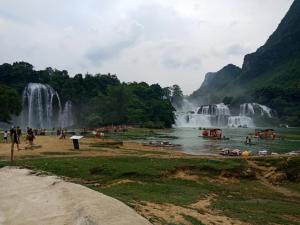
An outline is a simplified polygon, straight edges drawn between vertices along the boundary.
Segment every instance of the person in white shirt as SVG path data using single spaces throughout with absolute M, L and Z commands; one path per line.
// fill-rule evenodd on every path
M 4 131 L 4 142 L 7 143 L 8 133 L 7 131 Z

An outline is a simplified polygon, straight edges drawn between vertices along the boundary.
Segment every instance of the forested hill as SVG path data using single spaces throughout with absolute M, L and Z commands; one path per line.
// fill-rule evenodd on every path
M 43 70 L 35 70 L 31 64 L 24 62 L 17 62 L 12 64 L 7 63 L 0 65 L 0 121 L 9 122 L 12 115 L 18 115 L 22 109 L 21 97 L 25 86 L 29 83 L 40 83 L 47 84 L 54 88 L 59 94 L 63 102 L 67 100 L 71 100 L 75 108 L 74 112 L 76 117 L 77 126 L 95 127 L 110 124 L 137 124 L 143 126 L 156 128 L 170 127 L 174 122 L 174 110 L 170 101 L 172 97 L 169 88 L 163 88 L 157 84 L 149 85 L 146 83 L 124 83 L 120 82 L 116 75 L 106 74 L 87 75 L 78 74 L 73 77 L 69 76 L 67 71 L 63 70 L 62 71 L 50 68 Z
M 225 97 L 233 102 L 237 104 L 243 101 L 253 101 L 265 104 L 276 110 L 281 120 L 291 125 L 300 125 L 300 32 L 300 0 L 295 0 L 286 15 L 283 19 L 274 33 L 269 38 L 265 44 L 254 53 L 245 56 L 243 66 L 239 73 L 234 70 L 226 69 L 224 74 L 224 69 L 216 73 L 212 73 L 206 76 L 211 76 L 211 78 L 206 78 L 205 86 L 202 86 L 190 96 L 190 99 L 196 102 L 215 103 L 222 101 Z M 206 90 L 210 90 L 210 95 Z
M 230 82 L 238 76 L 241 72 L 241 68 L 231 64 L 229 64 L 223 68 L 219 71 L 214 73 L 210 72 L 205 75 L 205 79 L 200 88 L 192 94 L 192 98 L 194 98 L 198 100 L 198 103 L 203 104 L 207 104 L 217 102 L 219 101 L 218 93 L 214 94 L 216 91 L 221 89 L 225 87 L 228 82 Z M 198 96 L 201 97 L 197 99 Z

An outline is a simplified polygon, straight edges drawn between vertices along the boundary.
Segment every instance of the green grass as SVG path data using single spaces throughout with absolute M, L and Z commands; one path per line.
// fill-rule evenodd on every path
M 227 185 L 222 192 L 219 192 L 218 200 L 214 202 L 213 207 L 219 210 L 222 210 L 225 215 L 245 221 L 250 223 L 259 225 L 262 224 L 296 224 L 284 218 L 285 215 L 300 215 L 300 209 L 297 205 L 300 203 L 300 199 L 289 198 L 281 194 L 267 188 L 261 184 L 256 181 L 242 180 L 238 185 L 236 184 Z
M 112 142 L 99 142 L 90 144 L 90 147 L 97 147 L 112 148 L 118 148 L 123 145 L 123 142 L 121 141 L 116 141 Z
M 142 140 L 146 139 L 150 137 L 157 137 L 161 135 L 157 132 L 153 130 L 145 128 L 131 128 L 124 132 L 110 132 L 106 134 L 106 138 L 111 138 L 117 140 Z
M 63 156 L 70 155 L 77 155 L 81 153 L 79 152 L 71 151 L 73 152 L 41 152 L 42 155 L 56 156 L 63 155 Z
M 123 178 L 135 178 L 144 181 L 150 180 L 151 181 L 159 179 L 167 172 L 173 171 L 177 168 L 186 168 L 193 171 L 195 173 L 218 175 L 224 170 L 235 172 L 240 171 L 245 166 L 245 162 L 238 160 L 211 160 L 177 159 L 165 159 L 141 157 L 125 156 L 127 157 L 91 157 L 93 158 L 82 157 L 46 158 L 27 160 L 19 160 L 17 165 L 33 167 L 31 168 L 52 172 L 58 175 L 73 177 L 80 177 L 84 179 L 99 179 L 102 181 L 106 181 Z M 95 173 L 91 175 L 90 171 L 98 168 L 99 174 Z
M 78 181 L 82 180 L 94 182 L 101 185 L 96 187 L 88 186 L 93 189 L 118 199 L 130 205 L 136 202 L 147 201 L 157 203 L 169 203 L 185 207 L 188 205 L 213 194 L 217 196 L 211 207 L 222 211 L 225 215 L 242 220 L 251 224 L 297 224 L 287 217 L 290 216 L 300 216 L 299 198 L 289 198 L 281 194 L 277 193 L 261 184 L 252 176 L 246 175 L 247 163 L 244 159 L 224 159 L 220 160 L 204 159 L 170 159 L 152 158 L 132 156 L 123 157 L 75 157 L 26 159 L 17 161 L 16 165 L 28 167 L 36 170 L 40 170 L 62 176 L 73 178 Z M 289 159 L 291 160 L 262 158 L 257 160 L 264 164 L 276 165 L 280 168 L 297 167 L 297 158 Z M 176 179 L 169 175 L 180 169 L 191 175 L 198 175 L 199 179 L 197 182 L 188 180 Z M 225 173 L 230 177 L 235 177 L 236 182 L 223 183 L 217 182 L 217 178 Z M 286 187 L 292 190 L 299 188 L 299 183 L 295 182 L 290 182 Z M 192 224 L 202 224 L 194 218 L 186 216 L 184 218 Z M 130 183 L 114 184 L 119 180 L 128 179 L 134 181 Z M 8 162 L 0 161 L 0 167 L 8 165 Z M 283 164 L 288 166 L 282 167 Z
M 193 225 L 205 225 L 203 223 L 199 221 L 195 218 L 189 215 L 184 215 L 182 216 L 186 219 L 185 220 L 189 222 Z
M 158 203 L 169 203 L 177 205 L 186 205 L 191 204 L 195 202 L 201 198 L 199 197 L 204 197 L 211 192 L 214 187 L 210 187 L 210 184 L 207 182 L 200 184 L 193 181 L 182 180 L 178 179 L 163 179 L 159 182 L 132 183 L 123 184 L 114 186 L 107 188 L 97 188 L 97 190 L 108 195 L 113 196 L 118 199 L 125 202 L 140 201 L 146 201 Z

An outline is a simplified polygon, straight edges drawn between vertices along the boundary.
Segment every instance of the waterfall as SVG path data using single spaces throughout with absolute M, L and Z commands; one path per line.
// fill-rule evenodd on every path
M 238 115 L 232 115 L 230 110 L 228 106 L 223 103 L 210 105 L 204 105 L 197 107 L 191 103 L 185 100 L 183 106 L 182 112 L 176 112 L 176 119 L 175 126 L 178 127 L 255 127 L 254 118 L 259 117 L 267 117 L 272 118 L 271 110 L 269 107 L 255 103 L 246 103 L 240 105 L 240 111 Z
M 176 115 L 176 121 L 175 126 L 180 127 L 201 127 L 223 126 L 227 126 L 228 122 L 228 119 L 230 115 L 230 112 L 229 107 L 222 103 L 220 104 L 210 105 L 206 105 L 198 107 L 197 109 L 195 106 L 193 111 L 189 109 L 189 111 L 177 112 Z M 183 109 L 187 109 L 188 107 L 185 107 L 184 103 L 183 108 Z M 189 102 L 186 106 L 191 106 Z
M 51 86 L 45 84 L 35 83 L 29 83 L 24 90 L 22 97 L 23 109 L 21 113 L 19 121 L 20 121 L 22 127 L 43 128 L 50 128 L 59 127 L 65 124 L 69 125 L 72 119 L 71 112 L 72 108 L 72 104 L 70 101 L 66 102 L 63 112 L 60 96 Z M 67 122 L 65 122 L 65 118 L 67 118 Z
M 176 117 L 175 126 L 178 127 L 198 127 L 202 126 L 205 127 L 209 127 L 211 126 L 210 117 L 206 115 L 202 115 L 191 112 L 186 113 L 180 112 L 181 113 L 176 113 Z
M 73 106 L 71 101 L 67 101 L 65 104 L 64 109 L 62 113 L 61 120 L 62 127 L 70 127 L 74 125 L 73 116 L 72 110 Z
M 255 116 L 257 115 L 262 116 L 266 116 L 270 118 L 272 118 L 271 111 L 272 110 L 268 107 L 257 103 L 245 103 L 240 106 L 240 116 Z
M 230 118 L 229 116 L 228 122 L 228 126 L 231 127 L 255 127 L 253 120 L 251 117 L 243 116 L 231 116 Z

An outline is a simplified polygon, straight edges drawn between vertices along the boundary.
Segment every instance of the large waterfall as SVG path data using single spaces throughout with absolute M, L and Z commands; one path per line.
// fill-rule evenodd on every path
M 72 111 L 72 104 L 69 100 L 65 103 L 64 110 L 62 107 L 62 103 L 59 95 L 51 86 L 43 84 L 37 83 L 29 83 L 24 90 L 22 98 L 23 108 L 19 121 L 22 127 L 43 128 L 68 127 L 73 125 Z
M 254 127 L 255 125 L 253 118 L 258 116 L 263 117 L 272 117 L 271 113 L 271 109 L 266 106 L 255 103 L 247 103 L 240 105 L 240 111 L 238 115 L 232 115 L 231 111 L 228 106 L 223 103 L 211 105 L 204 105 L 199 107 L 193 106 L 192 108 L 192 104 L 185 99 L 182 110 L 176 112 L 176 121 L 175 126 L 180 127 Z

